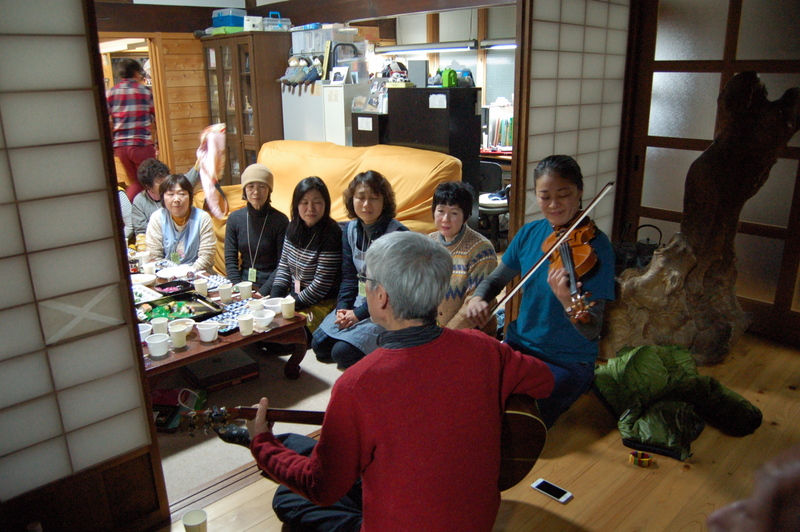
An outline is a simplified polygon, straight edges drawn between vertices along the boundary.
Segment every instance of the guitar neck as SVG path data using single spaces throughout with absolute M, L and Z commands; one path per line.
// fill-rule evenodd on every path
M 267 421 L 314 425 L 321 425 L 324 418 L 325 412 L 281 409 L 274 409 L 270 408 L 267 413 Z M 255 418 L 258 409 L 254 407 L 244 407 L 240 406 L 229 409 L 229 413 L 232 418 L 244 419 L 251 420 Z

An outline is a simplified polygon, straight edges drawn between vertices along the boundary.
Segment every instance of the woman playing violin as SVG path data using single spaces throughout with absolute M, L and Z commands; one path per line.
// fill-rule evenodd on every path
M 518 317 L 507 326 L 506 342 L 516 349 L 546 362 L 557 380 L 551 397 L 538 400 L 539 409 L 548 427 L 588 389 L 594 377 L 594 365 L 599 349 L 599 335 L 602 327 L 605 302 L 614 299 L 614 256 L 608 236 L 588 222 L 595 234 L 588 243 L 597 262 L 576 283 L 588 301 L 580 319 L 575 319 L 573 296 L 569 281 L 569 273 L 559 260 L 549 269 L 539 268 L 525 283 Z M 543 254 L 542 246 L 554 232 L 570 225 L 580 213 L 583 188 L 583 177 L 579 166 L 573 158 L 565 155 L 553 155 L 542 160 L 534 171 L 535 189 L 538 204 L 545 218 L 528 223 L 520 229 L 503 255 L 499 265 L 479 286 L 469 304 L 467 313 L 476 326 L 480 326 L 491 316 L 488 303 L 517 275 L 527 273 Z

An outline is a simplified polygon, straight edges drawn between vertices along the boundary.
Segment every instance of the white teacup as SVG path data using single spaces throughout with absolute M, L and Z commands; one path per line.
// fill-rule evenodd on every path
M 196 325 L 201 341 L 206 342 L 211 342 L 217 339 L 218 335 L 219 325 L 217 322 L 201 322 Z
M 288 319 L 292 319 L 295 314 L 295 301 L 291 296 L 281 299 L 281 311 L 283 318 Z
M 138 331 L 141 343 L 144 344 L 147 337 L 152 334 L 152 326 L 147 323 L 139 323 L 138 326 Z
M 237 284 L 236 286 L 242 300 L 249 299 L 252 297 L 252 282 L 244 281 Z
M 151 359 L 158 359 L 166 357 L 169 352 L 169 335 L 165 334 L 153 334 L 148 336 L 145 340 L 149 349 Z
M 247 302 L 247 306 L 251 313 L 254 313 L 263 309 L 264 307 L 264 301 L 261 299 L 253 299 Z
M 181 348 L 186 346 L 186 337 L 188 329 L 186 325 L 181 323 L 171 323 L 168 327 L 170 339 L 171 339 L 173 348 Z
M 184 514 L 182 518 L 182 522 L 184 526 L 185 532 L 207 532 L 207 514 L 204 510 L 198 509 L 196 510 L 191 510 Z
M 230 302 L 232 299 L 232 283 L 226 283 L 218 286 L 218 290 L 220 299 L 222 303 Z
M 150 325 L 152 326 L 154 334 L 168 334 L 168 324 L 169 320 L 165 317 L 158 317 L 150 320 Z
M 209 295 L 208 294 L 208 283 L 206 279 L 197 279 L 193 282 L 195 291 L 200 295 L 205 296 Z
M 242 314 L 237 317 L 240 334 L 243 336 L 248 336 L 254 333 L 254 318 L 252 314 Z

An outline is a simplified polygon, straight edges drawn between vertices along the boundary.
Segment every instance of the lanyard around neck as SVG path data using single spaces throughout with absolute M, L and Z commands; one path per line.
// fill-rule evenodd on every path
M 255 260 L 257 257 L 260 248 L 260 244 L 269 214 L 268 212 L 264 220 L 257 244 L 255 254 L 253 254 L 250 239 L 250 233 L 249 214 L 249 210 L 246 214 L 246 228 L 248 244 L 248 249 L 250 260 L 250 264 L 251 268 L 255 268 Z

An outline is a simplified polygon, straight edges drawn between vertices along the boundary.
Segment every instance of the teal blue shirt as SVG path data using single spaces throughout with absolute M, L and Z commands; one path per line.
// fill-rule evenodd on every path
M 587 339 L 577 331 L 566 315 L 563 307 L 553 293 L 547 281 L 549 264 L 543 264 L 528 280 L 522 288 L 522 297 L 518 318 L 508 325 L 506 337 L 508 343 L 522 347 L 546 362 L 557 364 L 584 362 L 594 363 L 599 351 L 599 341 Z M 527 224 L 517 233 L 502 257 L 502 262 L 509 268 L 526 274 L 543 255 L 542 244 L 553 231 L 552 226 L 545 220 L 538 220 Z M 598 258 L 598 262 L 591 271 L 580 279 L 583 293 L 590 292 L 589 300 L 605 299 L 612 301 L 615 297 L 614 256 L 608 237 L 598 229 L 594 238 L 590 243 Z

